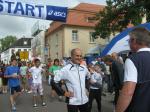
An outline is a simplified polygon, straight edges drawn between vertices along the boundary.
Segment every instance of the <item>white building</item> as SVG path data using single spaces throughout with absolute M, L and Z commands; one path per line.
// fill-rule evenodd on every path
M 31 46 L 32 56 L 33 60 L 35 58 L 41 59 L 40 60 L 43 64 L 45 61 L 45 51 L 44 53 L 45 49 L 45 31 L 43 31 L 39 32 L 35 37 L 34 36 L 31 42 Z
M 31 50 L 31 39 L 33 38 L 21 38 L 19 39 L 8 48 L 2 52 L 1 53 L 1 62 L 2 60 L 5 64 L 9 64 L 12 54 L 13 51 L 16 55 L 17 52 L 24 51 L 28 51 L 28 55 L 29 53 L 28 58 L 28 59 L 24 61 L 28 61 L 32 59 L 31 56 L 32 55 Z M 23 61 L 25 60 L 20 60 Z M 18 58 L 20 58 L 19 56 Z
M 44 51 L 46 51 L 45 44 L 45 35 L 46 25 L 45 27 L 42 23 L 41 24 L 38 20 L 33 26 L 31 30 L 32 35 L 33 39 L 32 38 L 31 44 L 32 58 L 33 59 L 37 58 L 40 59 L 41 62 L 44 63 L 45 63 L 45 59 L 46 59 L 45 55 L 48 54 Z

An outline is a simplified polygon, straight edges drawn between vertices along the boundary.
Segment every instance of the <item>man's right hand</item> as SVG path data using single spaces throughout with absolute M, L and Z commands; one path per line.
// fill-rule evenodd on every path
M 74 95 L 74 93 L 69 91 L 67 92 L 65 92 L 64 96 L 69 97 L 73 97 Z
M 19 78 L 19 75 L 15 74 L 12 74 L 11 77 L 14 78 Z
M 92 84 L 96 83 L 96 81 L 94 80 L 90 80 L 91 85 Z

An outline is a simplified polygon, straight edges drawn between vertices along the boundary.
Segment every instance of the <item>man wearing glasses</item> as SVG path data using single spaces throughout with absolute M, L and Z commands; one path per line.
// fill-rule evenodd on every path
M 124 82 L 123 87 L 120 93 L 119 99 L 117 103 L 116 110 L 116 112 L 150 112 L 150 70 L 150 47 L 149 49 L 150 41 L 150 33 L 147 29 L 140 27 L 136 27 L 138 28 L 134 28 L 129 34 L 130 38 L 129 43 L 131 50 L 135 53 L 130 56 L 127 59 L 125 63 Z

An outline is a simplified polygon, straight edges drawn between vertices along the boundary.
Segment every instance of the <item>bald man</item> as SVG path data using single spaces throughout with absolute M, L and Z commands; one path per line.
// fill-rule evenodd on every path
M 56 88 L 57 89 L 56 91 L 62 92 L 63 95 L 67 97 L 67 106 L 68 112 L 79 112 L 77 111 L 84 112 L 88 112 L 88 98 L 86 94 L 85 82 L 86 76 L 89 76 L 89 72 L 87 68 L 83 65 L 80 65 L 82 58 L 82 51 L 78 48 L 71 50 L 71 62 L 60 70 L 60 71 L 57 72 L 54 78 L 54 80 L 56 83 L 63 79 L 64 81 L 65 79 L 66 83 L 67 91 L 63 91 L 58 85 Z

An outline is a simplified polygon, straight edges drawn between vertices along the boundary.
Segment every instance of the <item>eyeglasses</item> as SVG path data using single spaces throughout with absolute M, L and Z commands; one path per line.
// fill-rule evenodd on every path
M 134 38 L 130 38 L 128 42 L 131 43 L 136 39 Z

